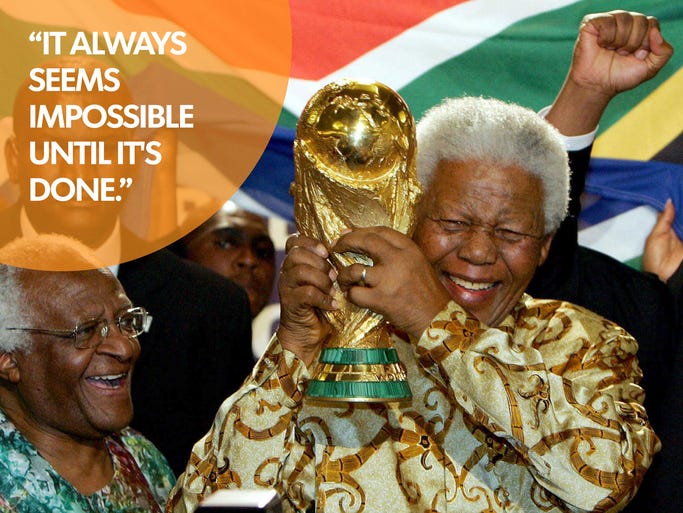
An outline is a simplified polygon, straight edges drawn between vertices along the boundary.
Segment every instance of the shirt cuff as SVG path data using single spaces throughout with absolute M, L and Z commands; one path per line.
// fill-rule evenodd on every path
M 575 136 L 566 136 L 560 133 L 566 151 L 577 151 L 582 150 L 590 146 L 594 141 L 598 130 L 597 126 L 592 132 Z M 547 106 L 539 111 L 539 115 L 544 118 L 550 110 L 551 106 Z
M 268 380 L 277 380 L 280 388 L 286 396 L 286 406 L 293 407 L 301 403 L 306 382 L 311 378 L 307 366 L 292 352 L 282 347 L 274 333 L 267 348 L 252 371 L 252 382 L 258 387 L 263 387 Z

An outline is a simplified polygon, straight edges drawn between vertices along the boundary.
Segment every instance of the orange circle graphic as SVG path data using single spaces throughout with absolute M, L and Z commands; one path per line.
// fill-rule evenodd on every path
M 207 219 L 233 195 L 257 163 L 277 123 L 285 96 L 291 60 L 291 32 L 289 6 L 287 0 L 222 2 L 173 0 L 111 0 L 93 4 L 84 0 L 80 10 L 77 2 L 47 2 L 38 21 L 29 6 L 3 13 L 16 23 L 8 33 L 9 45 L 18 57 L 5 64 L 9 83 L 2 113 L 6 178 L 0 200 L 0 246 L 18 238 L 28 238 L 45 232 L 71 236 L 95 251 L 103 265 L 112 265 L 144 256 L 184 236 Z M 44 262 L 38 261 L 27 266 L 39 270 L 81 270 L 83 259 Z M 27 267 L 24 261 L 2 261 L 7 264 Z

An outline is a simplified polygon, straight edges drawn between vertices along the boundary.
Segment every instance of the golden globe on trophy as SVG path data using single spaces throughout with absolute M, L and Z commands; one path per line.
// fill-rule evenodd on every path
M 415 159 L 416 146 L 414 120 L 404 100 L 393 90 L 381 83 L 352 80 L 341 80 L 326 85 L 309 100 L 299 119 L 294 146 L 295 180 L 292 186 L 295 222 L 300 233 L 329 245 L 347 229 L 372 226 L 388 226 L 409 235 L 414 227 L 414 207 L 422 191 L 416 178 Z M 332 334 L 323 347 L 317 367 L 306 391 L 307 396 L 325 400 L 361 402 L 385 402 L 409 399 L 411 394 L 404 368 L 393 345 L 388 324 L 381 315 L 349 303 L 337 286 L 338 311 L 324 313 L 332 328 Z M 353 253 L 331 254 L 331 262 L 335 269 L 357 263 L 372 266 L 372 260 L 365 255 Z

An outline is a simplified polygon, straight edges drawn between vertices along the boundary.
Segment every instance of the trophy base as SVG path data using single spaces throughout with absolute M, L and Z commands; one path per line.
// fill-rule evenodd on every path
M 404 367 L 400 362 L 395 348 L 366 348 L 362 349 L 333 347 L 323 349 L 317 369 L 306 390 L 306 396 L 320 400 L 344 402 L 388 402 L 409 400 L 412 396 Z

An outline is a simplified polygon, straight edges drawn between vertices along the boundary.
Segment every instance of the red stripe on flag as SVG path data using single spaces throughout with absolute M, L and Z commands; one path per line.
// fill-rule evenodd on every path
M 382 0 L 290 0 L 293 40 L 291 77 L 312 80 L 318 80 L 351 62 L 373 48 L 395 37 L 402 32 L 447 8 L 463 3 L 468 0 L 416 0 L 410 1 Z

